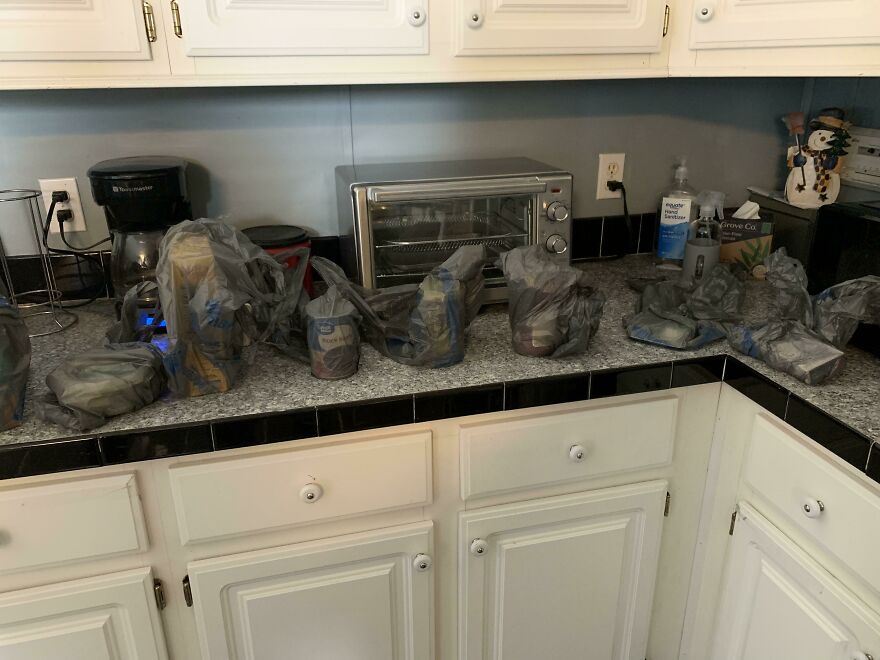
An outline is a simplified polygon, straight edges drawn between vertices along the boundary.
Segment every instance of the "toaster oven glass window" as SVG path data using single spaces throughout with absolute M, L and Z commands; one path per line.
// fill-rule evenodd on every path
M 435 266 L 443 262 L 463 245 L 481 244 L 485 246 L 488 259 L 492 263 L 502 252 L 528 244 L 533 214 L 534 195 L 473 197 L 442 200 L 371 203 L 369 211 L 373 242 L 376 284 L 381 287 L 420 281 Z M 489 284 L 502 278 L 501 271 L 489 265 L 484 273 Z

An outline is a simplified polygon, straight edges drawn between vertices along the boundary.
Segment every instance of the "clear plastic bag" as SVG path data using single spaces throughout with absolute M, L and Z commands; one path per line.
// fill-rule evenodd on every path
M 567 264 L 560 263 L 548 255 L 541 245 L 515 248 L 501 255 L 500 262 L 507 284 L 509 301 L 508 312 L 512 335 L 512 345 L 517 354 L 558 358 L 585 352 L 600 322 L 605 300 L 604 295 L 590 286 L 585 273 Z
M 357 372 L 360 354 L 360 337 L 357 325 L 360 317 L 353 304 L 344 298 L 336 286 L 331 286 L 325 294 L 308 303 L 305 309 L 307 328 L 308 347 L 311 360 L 311 369 L 314 376 L 324 379 L 339 379 L 348 377 Z
M 31 347 L 28 330 L 17 309 L 4 297 L 0 296 L 0 432 L 21 425 L 31 356 Z
M 482 273 L 486 252 L 481 244 L 460 247 L 449 259 L 432 270 L 419 285 L 404 285 L 378 290 L 373 290 L 351 283 L 337 265 L 323 258 L 313 257 L 312 264 L 328 284 L 337 286 L 341 294 L 355 306 L 362 317 L 361 323 L 367 340 L 384 355 L 402 364 L 419 366 L 442 367 L 458 363 L 464 358 L 466 330 L 481 306 L 484 279 Z

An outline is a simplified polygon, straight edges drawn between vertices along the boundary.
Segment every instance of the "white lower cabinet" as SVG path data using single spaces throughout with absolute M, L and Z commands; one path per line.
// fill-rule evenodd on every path
M 432 523 L 426 522 L 194 562 L 187 565 L 202 656 L 206 660 L 258 659 L 263 660 L 390 660 L 425 660 L 433 657 L 432 595 L 433 591 L 432 548 Z
M 534 660 L 539 657 L 566 660 L 644 660 L 646 650 L 667 489 L 667 481 L 655 481 L 474 510 L 459 514 L 459 660 Z
M 717 621 L 712 660 L 863 660 L 880 657 L 880 615 L 871 610 L 820 565 L 747 504 L 741 504 L 727 563 L 725 584 Z
M 152 571 L 148 567 L 129 571 L 18 591 L 0 594 L 0 657 L 4 660 L 162 660 L 167 658 L 158 610 L 154 600 Z

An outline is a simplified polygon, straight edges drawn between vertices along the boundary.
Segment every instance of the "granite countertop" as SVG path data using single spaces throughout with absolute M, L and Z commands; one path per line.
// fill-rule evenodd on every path
M 88 434 L 80 434 L 37 419 L 33 409 L 33 395 L 45 391 L 45 377 L 66 356 L 98 345 L 115 315 L 109 302 L 98 302 L 78 310 L 79 323 L 60 334 L 33 339 L 33 356 L 23 425 L 0 434 L 0 445 L 39 443 L 88 435 L 93 436 L 319 406 L 561 374 L 567 374 L 726 354 L 731 354 L 785 388 L 873 440 L 880 441 L 880 408 L 876 400 L 880 375 L 880 359 L 854 348 L 847 350 L 848 363 L 842 374 L 823 386 L 808 386 L 755 360 L 735 353 L 723 340 L 696 351 L 677 351 L 630 340 L 623 329 L 622 318 L 633 311 L 637 295 L 626 286 L 626 277 L 656 275 L 649 257 L 631 256 L 619 260 L 584 263 L 579 265 L 608 298 L 599 330 L 586 354 L 559 360 L 519 356 L 511 349 L 506 307 L 497 305 L 485 309 L 471 326 L 466 357 L 462 363 L 444 369 L 401 366 L 365 344 L 358 373 L 341 381 L 319 380 L 311 375 L 309 367 L 262 345 L 249 351 L 249 364 L 240 382 L 230 392 L 188 399 L 160 401 L 137 412 L 120 416 Z M 745 316 L 756 320 L 765 316 L 772 299 L 769 284 L 750 280 L 747 286 Z

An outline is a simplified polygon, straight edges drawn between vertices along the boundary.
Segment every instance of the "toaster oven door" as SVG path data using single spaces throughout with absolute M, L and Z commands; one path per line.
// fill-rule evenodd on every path
M 430 270 L 444 261 L 463 245 L 482 244 L 485 248 L 489 264 L 484 271 L 487 288 L 504 286 L 502 273 L 492 264 L 501 253 L 516 247 L 529 244 L 534 233 L 537 199 L 537 193 L 543 191 L 545 184 L 534 178 L 521 180 L 494 182 L 437 183 L 426 187 L 406 186 L 386 186 L 370 188 L 367 193 L 367 202 L 372 251 L 371 258 L 374 287 L 384 287 L 421 281 Z

